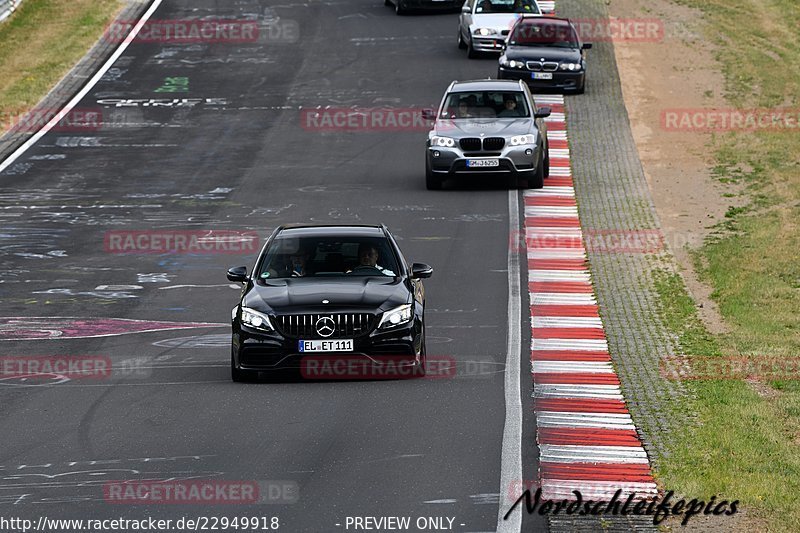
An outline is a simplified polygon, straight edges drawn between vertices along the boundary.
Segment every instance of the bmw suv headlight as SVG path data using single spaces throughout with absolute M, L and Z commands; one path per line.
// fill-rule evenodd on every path
M 534 144 L 536 141 L 534 134 L 527 134 L 525 135 L 520 135 L 511 137 L 510 143 L 512 146 L 516 146 Z
M 381 329 L 386 329 L 408 323 L 412 317 L 412 313 L 411 304 L 405 304 L 384 313 L 379 323 L 378 328 Z
M 431 139 L 431 146 L 444 147 L 455 147 L 455 140 L 449 137 L 433 136 Z
M 581 70 L 582 66 L 580 63 L 564 62 L 559 65 L 560 70 L 578 71 Z
M 491 35 L 495 35 L 498 33 L 496 29 L 490 28 L 476 28 L 473 32 L 474 35 L 486 36 Z
M 262 313 L 247 307 L 242 307 L 241 321 L 245 325 L 249 327 L 263 331 L 275 331 L 268 316 Z

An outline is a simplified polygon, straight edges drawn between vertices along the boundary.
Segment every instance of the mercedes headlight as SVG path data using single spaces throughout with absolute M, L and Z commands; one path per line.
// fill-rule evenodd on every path
M 495 35 L 498 33 L 496 29 L 490 28 L 476 28 L 473 32 L 474 35 L 486 36 L 491 35 Z
M 275 331 L 268 316 L 262 313 L 247 307 L 242 307 L 241 320 L 243 324 L 249 327 L 263 331 Z
M 384 313 L 379 323 L 378 328 L 381 329 L 386 329 L 408 323 L 412 318 L 412 311 L 411 304 L 405 304 Z
M 511 137 L 511 145 L 514 146 L 534 144 L 536 142 L 535 135 L 531 134 L 527 134 L 525 135 L 520 135 Z
M 431 146 L 444 147 L 455 147 L 455 140 L 449 137 L 433 136 L 431 139 Z
M 559 68 L 562 70 L 577 71 L 581 70 L 582 67 L 580 63 L 564 62 L 559 65 Z

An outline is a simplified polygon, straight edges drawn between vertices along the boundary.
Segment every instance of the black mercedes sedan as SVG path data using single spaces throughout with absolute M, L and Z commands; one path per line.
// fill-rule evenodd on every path
M 586 74 L 585 50 L 591 48 L 591 43 L 582 43 L 574 26 L 568 19 L 552 17 L 535 17 L 523 16 L 517 20 L 509 33 L 503 53 L 499 59 L 498 78 L 505 79 L 523 80 L 533 89 L 558 89 L 582 94 L 585 90 Z
M 423 279 L 431 276 L 434 269 L 423 263 L 407 263 L 392 235 L 384 225 L 284 225 L 275 230 L 262 249 L 251 273 L 243 266 L 228 269 L 228 280 L 244 284 L 241 299 L 232 312 L 231 376 L 234 382 L 256 377 L 256 373 L 286 368 L 299 369 L 305 378 L 338 379 L 380 377 L 411 377 L 424 375 L 426 359 Z

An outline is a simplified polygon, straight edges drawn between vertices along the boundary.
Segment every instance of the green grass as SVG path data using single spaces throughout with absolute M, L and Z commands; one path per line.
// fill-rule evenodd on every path
M 748 383 L 732 380 L 686 381 L 694 398 L 682 401 L 680 407 L 699 413 L 698 423 L 684 429 L 676 440 L 679 444 L 657 472 L 665 485 L 692 497 L 739 499 L 749 515 L 764 519 L 772 531 L 797 531 L 800 527 L 800 508 L 796 503 L 796 496 L 800 491 L 800 449 L 796 441 L 799 433 L 800 395 L 782 392 L 771 398 L 761 397 Z M 702 323 L 679 275 L 662 271 L 655 271 L 655 288 L 660 297 L 660 313 L 669 329 L 679 334 L 680 345 L 688 357 L 718 357 L 726 353 L 720 341 L 708 333 Z M 784 388 L 781 383 L 773 383 L 778 390 Z
M 11 18 L 0 24 L 0 132 L 7 127 L 11 118 L 34 107 L 87 51 L 101 35 L 122 5 L 119 0 L 26 0 Z
M 681 347 L 686 354 L 705 356 L 725 355 L 755 357 L 800 358 L 800 128 L 780 131 L 732 132 L 712 136 L 711 145 L 717 161 L 711 173 L 722 183 L 736 183 L 745 186 L 746 206 L 730 208 L 710 239 L 695 254 L 695 265 L 702 279 L 709 284 L 730 332 L 712 339 L 701 324 L 679 276 L 662 272 L 656 276 L 656 287 L 661 297 L 661 311 L 671 330 L 679 334 Z M 800 531 L 800 509 L 795 496 L 800 493 L 800 380 L 748 384 L 742 381 L 699 381 L 687 383 L 696 396 L 690 407 L 699 414 L 699 424 L 677 439 L 682 443 L 660 472 L 666 485 L 694 496 L 719 494 L 740 499 L 749 514 L 762 518 L 770 531 Z M 717 57 L 727 81 L 723 93 L 731 106 L 743 109 L 766 108 L 800 108 L 800 11 L 795 0 L 678 0 L 684 4 L 701 9 L 707 22 L 707 37 L 718 45 Z

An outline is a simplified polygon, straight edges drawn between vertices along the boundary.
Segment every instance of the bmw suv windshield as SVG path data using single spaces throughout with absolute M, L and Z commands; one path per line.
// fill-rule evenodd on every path
M 509 118 L 530 117 L 530 112 L 523 93 L 519 91 L 477 91 L 473 92 L 458 92 L 449 94 L 446 100 L 440 116 L 447 119 L 488 118 Z
M 342 238 L 305 236 L 307 237 L 279 237 L 272 242 L 260 267 L 258 276 L 261 280 L 274 279 L 308 277 L 343 276 L 378 276 L 395 277 L 399 271 L 396 258 L 387 239 L 371 237 L 350 237 Z
M 573 49 L 579 47 L 577 34 L 571 24 L 545 20 L 535 20 L 517 24 L 510 37 L 509 44 L 519 46 L 553 47 L 558 48 L 569 48 Z

